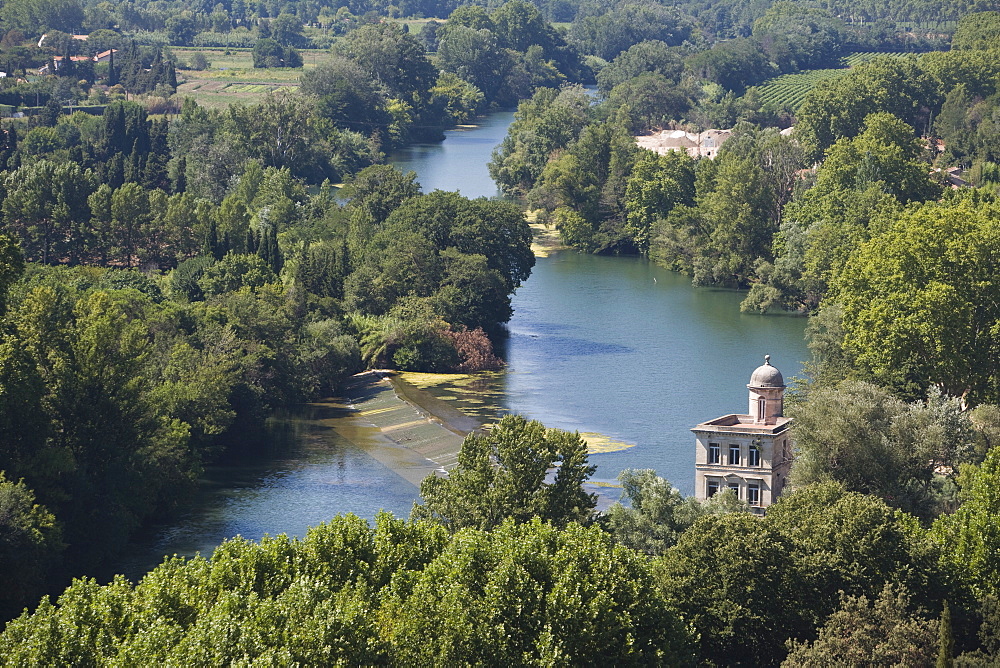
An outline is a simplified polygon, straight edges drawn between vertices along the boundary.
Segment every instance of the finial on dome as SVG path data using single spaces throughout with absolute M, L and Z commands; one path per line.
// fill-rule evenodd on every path
M 765 365 L 770 365 L 770 357 L 772 357 L 768 354 L 764 355 Z

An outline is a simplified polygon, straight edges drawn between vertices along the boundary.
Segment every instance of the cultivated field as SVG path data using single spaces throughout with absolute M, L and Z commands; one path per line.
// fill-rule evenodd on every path
M 899 53 L 854 52 L 843 58 L 843 68 L 809 70 L 777 76 L 762 82 L 757 88 L 761 101 L 765 104 L 780 108 L 787 108 L 795 112 L 815 86 L 843 75 L 850 68 L 872 60 L 880 56 L 901 56 L 906 54 Z
M 203 53 L 211 65 L 208 69 L 201 71 L 178 69 L 178 94 L 183 97 L 192 97 L 200 105 L 206 107 L 225 107 L 233 103 L 251 104 L 271 93 L 289 92 L 297 89 L 299 80 L 303 71 L 314 67 L 329 57 L 329 52 L 324 50 L 301 50 L 304 63 L 303 68 L 285 68 L 259 69 L 253 68 L 252 53 L 250 49 L 192 48 L 172 48 L 181 61 L 188 62 L 195 53 Z

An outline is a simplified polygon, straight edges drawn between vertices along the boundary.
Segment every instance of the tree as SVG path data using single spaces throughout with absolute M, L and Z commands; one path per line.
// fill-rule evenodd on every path
M 392 588 L 386 607 L 394 612 L 388 634 L 397 660 L 412 665 L 477 664 L 530 665 L 565 662 L 570 664 L 611 663 L 618 665 L 694 665 L 691 635 L 655 589 L 646 564 L 637 554 L 614 544 L 597 527 L 588 529 L 572 524 L 561 530 L 536 520 L 524 525 L 508 520 L 489 532 L 462 530 L 435 560 L 403 586 Z
M 798 598 L 796 574 L 788 567 L 785 556 L 792 549 L 789 540 L 762 519 L 746 512 L 705 517 L 681 534 L 676 545 L 655 561 L 653 566 L 660 590 L 668 602 L 692 628 L 699 640 L 699 659 L 719 666 L 745 663 L 756 665 L 774 665 L 782 656 L 781 640 L 803 625 L 796 620 L 796 611 L 787 603 Z
M 524 194 L 536 183 L 552 153 L 566 147 L 579 133 L 586 124 L 591 101 L 581 86 L 567 86 L 561 90 L 539 89 L 531 99 L 519 103 L 515 119 L 503 141 L 494 151 L 489 167 L 491 176 L 506 194 Z
M 372 666 L 397 662 L 409 665 L 508 663 L 517 665 L 600 664 L 694 666 L 693 643 L 689 630 L 657 593 L 646 562 L 640 556 L 614 544 L 599 529 L 571 526 L 563 531 L 536 521 L 529 524 L 506 523 L 492 532 L 466 530 L 454 537 L 430 523 L 408 523 L 382 514 L 373 528 L 354 515 L 338 516 L 329 523 L 310 529 L 304 538 L 268 537 L 257 543 L 237 537 L 218 546 L 210 560 L 169 558 L 134 586 L 120 576 L 102 587 L 92 579 L 77 579 L 52 604 L 45 598 L 36 611 L 11 622 L 0 637 L 0 652 L 11 664 L 72 665 L 97 661 L 220 664 L 239 656 L 250 662 L 278 661 L 306 665 L 346 663 Z
M 75 246 L 80 237 L 76 230 L 90 218 L 87 200 L 94 186 L 93 174 L 73 162 L 57 163 L 41 160 L 8 173 L 4 188 L 6 193 L 2 208 L 2 213 L 6 231 L 20 240 L 22 249 L 27 259 L 45 263 L 63 262 L 77 251 Z
M 675 86 L 660 73 L 642 73 L 615 86 L 609 94 L 609 103 L 612 108 L 626 108 L 630 119 L 629 129 L 632 134 L 644 134 L 652 130 L 664 127 L 672 120 L 684 117 L 691 106 L 691 101 L 683 88 Z
M 626 191 L 627 229 L 640 251 L 648 251 L 650 229 L 654 220 L 665 216 L 678 204 L 690 206 L 694 204 L 695 190 L 694 162 L 685 152 L 670 151 L 661 156 L 651 152 L 644 152 L 637 162 L 628 180 Z
M 754 22 L 752 34 L 761 44 L 771 61 L 776 63 L 782 72 L 824 67 L 836 67 L 844 45 L 849 36 L 847 25 L 828 11 L 816 8 L 804 7 L 796 3 L 786 1 L 773 4 L 763 16 Z
M 500 46 L 495 35 L 491 31 L 484 29 L 477 30 L 459 25 L 442 32 L 438 47 L 438 58 L 443 70 L 454 74 L 475 86 L 487 96 L 487 101 L 491 102 L 498 97 L 505 98 L 504 84 L 504 75 L 511 66 L 510 57 Z
M 967 589 L 938 562 L 942 553 L 914 518 L 893 508 L 876 497 L 846 490 L 839 483 L 828 482 L 796 488 L 794 492 L 785 494 L 769 508 L 765 521 L 788 539 L 793 547 L 785 555 L 785 566 L 796 574 L 798 592 L 787 614 L 795 614 L 798 626 L 788 631 L 786 637 L 802 639 L 814 637 L 818 626 L 837 609 L 844 595 L 858 596 L 881 590 L 887 584 L 907 591 L 915 606 L 932 612 L 940 609 L 941 601 L 945 596 L 968 603 Z
M 306 41 L 302 34 L 302 23 L 295 15 L 283 12 L 269 22 L 272 38 L 284 47 L 298 47 L 303 46 L 303 42 Z
M 262 287 L 266 284 L 278 282 L 278 278 L 259 255 L 239 254 L 229 253 L 220 260 L 204 269 L 204 276 L 197 282 L 205 295 L 216 295 L 243 289 L 255 290 Z
M 388 165 L 373 165 L 362 170 L 347 182 L 342 193 L 351 209 L 364 212 L 374 225 L 381 225 L 395 209 L 408 199 L 420 195 L 420 187 L 416 180 L 416 174 L 412 171 L 405 174 Z
M 195 17 L 191 12 L 185 11 L 171 16 L 167 19 L 165 25 L 171 45 L 179 46 L 190 46 L 191 41 L 198 32 L 198 28 Z
M 940 195 L 942 189 L 929 179 L 927 163 L 919 159 L 923 149 L 920 141 L 915 138 L 911 127 L 889 113 L 875 113 L 865 117 L 862 132 L 853 138 L 840 138 L 826 153 L 826 157 L 818 173 L 814 197 L 819 197 L 833 191 L 841 192 L 853 190 L 862 191 L 874 187 L 902 202 L 933 200 Z
M 958 570 L 971 585 L 978 598 L 1000 595 L 1000 501 L 1000 449 L 992 448 L 980 466 L 968 465 L 962 467 L 959 479 L 961 505 L 952 515 L 943 515 L 934 522 L 932 534 L 940 546 L 944 562 Z
M 0 574 L 0 614 L 7 618 L 18 612 L 25 601 L 39 595 L 48 579 L 62 549 L 61 532 L 54 516 L 45 506 L 37 504 L 34 492 L 21 480 L 15 482 L 7 480 L 4 472 L 0 470 Z
M 659 556 L 676 543 L 680 535 L 703 516 L 731 512 L 746 512 L 748 508 L 729 491 L 715 495 L 703 504 L 692 497 L 684 497 L 664 479 L 656 475 L 653 469 L 635 470 L 627 469 L 617 476 L 622 485 L 622 498 L 628 501 L 628 506 L 618 503 L 611 506 L 602 519 L 603 525 L 617 541 L 628 547 L 653 556 Z
M 966 14 L 960 19 L 952 39 L 952 48 L 958 50 L 979 50 L 995 47 L 1000 36 L 1000 12 L 991 11 Z
M 922 396 L 932 384 L 939 386 L 946 395 L 964 397 L 969 404 L 1000 401 L 1000 369 L 997 365 L 1000 329 L 1000 311 L 996 308 L 998 241 L 997 205 L 990 197 L 983 201 L 974 193 L 939 202 L 928 202 L 907 209 L 880 228 L 880 232 L 856 249 L 834 282 L 832 297 L 843 306 L 844 347 L 856 357 L 858 370 L 907 397 Z
M 380 82 L 388 88 L 390 95 L 410 103 L 417 102 L 425 99 L 436 78 L 435 70 L 424 54 L 424 46 L 413 36 L 405 32 L 395 23 L 381 23 L 373 25 L 366 25 L 352 31 L 337 44 L 338 52 L 356 62 L 370 78 Z
M 892 114 L 914 128 L 926 128 L 928 111 L 937 107 L 940 93 L 931 77 L 921 69 L 915 60 L 882 57 L 857 67 L 826 85 L 816 87 L 804 101 L 797 113 L 796 135 L 803 144 L 808 158 L 815 160 L 841 137 L 852 137 L 860 133 L 869 114 L 881 112 Z
M 844 597 L 840 608 L 834 612 L 820 629 L 818 639 L 812 642 L 792 643 L 790 652 L 782 666 L 816 667 L 834 665 L 931 665 L 935 656 L 938 627 L 938 620 L 927 620 L 913 614 L 910 609 L 907 592 L 885 585 L 876 601 L 870 601 L 865 595 Z
M 581 485 L 597 468 L 587 464 L 586 443 L 576 434 L 545 428 L 541 423 L 513 415 L 503 417 L 486 435 L 472 433 L 466 437 L 459 454 L 457 466 L 446 477 L 430 476 L 421 483 L 422 504 L 414 505 L 413 518 L 434 520 L 454 531 L 467 527 L 486 529 L 498 526 L 508 517 L 523 523 L 536 516 L 560 526 L 572 521 L 587 521 L 596 503 L 596 496 L 585 492 Z M 558 466 L 553 482 L 546 482 L 548 470 Z
M 683 57 L 676 49 L 659 40 L 647 40 L 634 45 L 619 55 L 597 74 L 599 90 L 606 95 L 615 87 L 639 76 L 644 73 L 660 74 L 666 81 L 676 82 L 680 79 L 683 69 Z
M 5 3 L 0 12 L 0 16 L 6 29 L 17 29 L 28 35 L 37 36 L 49 30 L 57 30 L 71 34 L 77 33 L 84 20 L 84 11 L 78 0 L 12 0 Z
M 301 57 L 295 49 L 290 47 L 284 47 L 274 39 L 265 38 L 257 41 L 253 50 L 253 66 L 257 68 L 302 67 Z
M 300 88 L 301 92 L 317 97 L 316 111 L 339 127 L 370 134 L 381 128 L 386 128 L 390 120 L 385 109 L 387 101 L 376 80 L 363 70 L 359 64 L 348 58 L 335 55 L 315 68 L 305 71 L 301 77 Z
M 796 484 L 802 485 L 825 480 L 837 480 L 849 490 L 879 496 L 890 504 L 921 516 L 932 515 L 936 509 L 933 488 L 933 469 L 938 466 L 951 467 L 974 456 L 972 424 L 957 399 L 948 399 L 936 394 L 927 403 L 919 402 L 908 405 L 881 388 L 867 383 L 848 381 L 837 387 L 820 387 L 809 393 L 808 399 L 790 409 L 789 414 L 797 419 L 793 428 L 798 454 L 791 475 Z
M 748 87 L 772 75 L 775 68 L 760 49 L 756 40 L 737 38 L 738 39 L 716 43 L 712 48 L 690 55 L 685 62 L 685 69 L 697 77 L 717 83 L 726 90 L 741 93 Z

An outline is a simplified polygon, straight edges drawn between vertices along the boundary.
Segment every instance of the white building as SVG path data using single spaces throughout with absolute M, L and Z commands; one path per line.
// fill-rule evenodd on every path
M 783 396 L 785 388 L 782 373 L 772 366 L 767 355 L 764 364 L 754 371 L 747 386 L 749 391 L 749 409 L 747 414 L 729 414 L 701 424 L 692 429 L 696 437 L 696 463 L 695 492 L 696 498 L 703 500 L 724 489 L 731 489 L 759 515 L 775 501 L 786 484 L 792 458 L 791 442 L 789 430 L 791 419 L 783 416 Z
M 671 150 L 687 152 L 692 158 L 705 157 L 713 159 L 717 156 L 719 149 L 725 141 L 731 137 L 733 130 L 710 129 L 700 133 L 690 133 L 683 130 L 663 130 L 652 135 L 635 137 L 638 146 L 655 152 L 662 155 Z

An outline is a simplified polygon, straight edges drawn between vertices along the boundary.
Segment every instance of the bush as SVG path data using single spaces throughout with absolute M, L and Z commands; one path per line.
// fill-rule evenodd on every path
M 455 372 L 472 373 L 482 371 L 495 371 L 501 369 L 505 363 L 493 353 L 492 343 L 481 327 L 470 331 L 446 331 L 446 335 L 450 340 L 457 353 L 460 362 L 454 368 Z
M 210 67 L 211 63 L 204 54 L 200 52 L 196 52 L 190 57 L 189 68 L 193 70 L 200 71 L 206 70 Z

